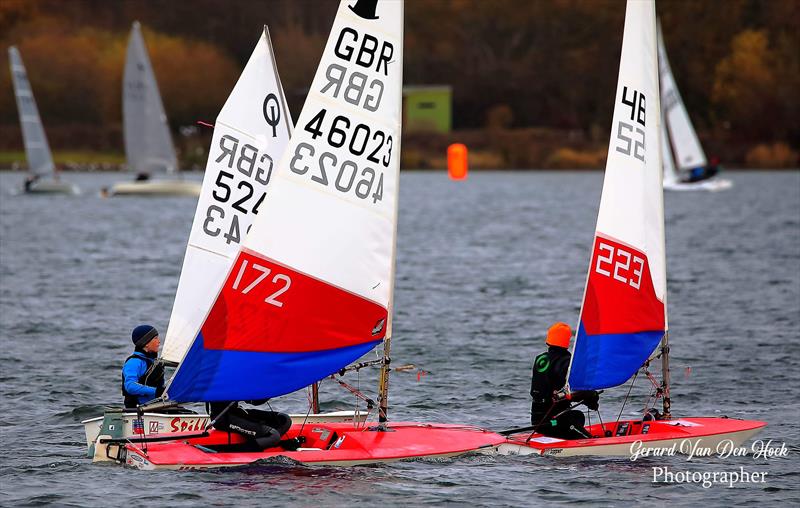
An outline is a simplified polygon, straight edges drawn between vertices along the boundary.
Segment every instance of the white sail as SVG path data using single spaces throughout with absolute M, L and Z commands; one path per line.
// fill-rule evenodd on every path
M 161 358 L 171 362 L 179 362 L 192 342 L 229 270 L 244 238 L 267 195 L 267 184 L 289 141 L 292 125 L 274 58 L 268 32 L 266 27 L 239 79 L 217 118 L 202 188 L 192 227 Z
M 28 165 L 31 172 L 39 176 L 53 175 L 55 169 L 53 159 L 38 111 L 38 110 L 22 59 L 18 49 L 12 45 L 8 50 L 10 67 L 26 155 Z
M 393 287 L 400 149 L 403 28 L 403 2 L 387 0 L 344 0 L 340 4 L 328 42 L 288 148 L 275 170 L 268 195 L 208 315 L 166 391 L 172 401 L 245 400 L 272 397 L 291 392 L 332 374 L 378 345 L 388 335 Z
M 658 64 L 657 65 L 655 7 L 652 0 L 629 0 L 627 4 L 623 42 L 608 157 L 588 277 L 569 375 L 569 387 L 574 390 L 597 389 L 621 384 L 637 371 L 659 343 L 666 330 L 666 275 L 664 229 Z
M 658 30 L 658 52 L 662 107 L 676 157 L 675 163 L 679 169 L 690 169 L 707 165 L 707 160 L 683 102 L 672 73 L 666 52 L 661 29 L 659 23 Z
M 680 176 L 676 167 L 672 155 L 672 151 L 662 109 L 660 130 L 661 136 L 661 144 L 663 168 L 663 183 L 665 188 L 672 186 L 680 182 Z
M 134 22 L 128 43 L 123 83 L 123 122 L 126 156 L 129 169 L 138 173 L 173 172 L 177 169 L 177 159 L 158 87 L 138 21 Z

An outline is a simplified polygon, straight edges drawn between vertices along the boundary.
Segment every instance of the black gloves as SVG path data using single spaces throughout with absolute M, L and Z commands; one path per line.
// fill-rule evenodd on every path
M 583 402 L 589 410 L 597 411 L 599 407 L 599 393 L 596 391 L 591 391 L 587 393 L 587 394 Z
M 306 441 L 304 436 L 300 436 L 295 438 L 287 439 L 282 440 L 278 443 L 280 447 L 287 451 L 295 451 Z
M 156 388 L 156 398 L 160 398 L 163 394 L 165 390 L 166 389 L 162 386 L 160 386 Z

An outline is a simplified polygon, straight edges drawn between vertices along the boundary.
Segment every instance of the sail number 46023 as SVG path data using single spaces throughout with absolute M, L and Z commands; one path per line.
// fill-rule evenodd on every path
M 344 160 L 340 162 L 335 154 L 325 151 L 315 158 L 316 152 L 314 146 L 301 141 L 297 146 L 288 166 L 295 174 L 302 175 L 309 174 L 312 181 L 324 186 L 330 186 L 330 180 L 333 179 L 335 188 L 346 195 L 352 188 L 358 198 L 363 199 L 372 198 L 373 203 L 380 201 L 383 196 L 384 177 L 381 171 L 377 176 L 374 169 L 370 167 L 363 167 L 360 172 L 357 164 L 350 160 Z M 311 169 L 312 164 L 317 167 Z M 312 163 L 316 160 L 316 164 Z
M 271 274 L 271 269 L 267 267 L 254 263 L 251 265 L 253 270 L 261 273 L 244 287 L 240 289 L 248 263 L 247 259 L 243 259 L 235 280 L 232 286 L 232 290 L 238 290 L 243 294 L 247 294 L 262 283 Z M 282 307 L 284 303 L 276 299 L 291 287 L 291 280 L 288 275 L 277 273 L 272 278 L 271 283 L 279 288 L 264 299 L 264 302 L 278 307 Z
M 621 248 L 612 246 L 602 242 L 598 244 L 598 251 L 597 258 L 594 269 L 597 273 L 629 285 L 638 290 L 640 286 L 644 264 L 644 259 Z

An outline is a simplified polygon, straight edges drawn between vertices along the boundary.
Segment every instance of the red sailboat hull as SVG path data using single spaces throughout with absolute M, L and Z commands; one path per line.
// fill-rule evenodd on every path
M 292 451 L 274 448 L 256 452 L 231 451 L 231 446 L 245 442 L 241 436 L 213 430 L 208 437 L 186 439 L 159 443 L 141 444 L 134 441 L 125 446 L 125 461 L 127 465 L 143 469 L 197 469 L 242 466 L 271 459 L 286 458 L 305 464 L 334 465 L 358 465 L 421 458 L 451 457 L 474 451 L 491 452 L 507 440 L 504 436 L 476 427 L 459 425 L 406 422 L 394 422 L 386 425 L 386 430 L 378 430 L 374 425 L 357 427 L 350 423 L 336 423 L 293 425 L 285 437 L 289 438 L 301 435 L 307 439 L 300 450 Z
M 638 456 L 686 454 L 717 456 L 731 447 L 738 447 L 765 426 L 766 422 L 723 418 L 692 417 L 655 421 L 632 420 L 592 425 L 586 428 L 595 437 L 591 439 L 562 440 L 535 433 L 523 433 L 510 436 L 507 442 L 497 449 L 500 454 L 563 456 L 592 455 L 597 456 L 619 456 L 632 457 L 638 452 Z

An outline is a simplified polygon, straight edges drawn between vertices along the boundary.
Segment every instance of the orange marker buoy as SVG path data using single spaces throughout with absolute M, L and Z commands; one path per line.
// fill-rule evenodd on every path
M 451 180 L 463 180 L 467 178 L 468 174 L 468 151 L 466 146 L 460 143 L 450 144 L 447 151 L 448 159 L 448 174 Z

